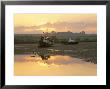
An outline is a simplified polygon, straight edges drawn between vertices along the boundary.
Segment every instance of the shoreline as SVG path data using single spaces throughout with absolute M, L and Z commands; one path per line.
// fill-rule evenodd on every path
M 97 46 L 96 42 L 81 42 L 81 43 L 73 45 L 69 45 L 57 44 L 53 45 L 55 46 L 44 48 L 39 48 L 38 49 L 37 44 L 15 44 L 15 48 L 14 52 L 15 50 L 15 55 L 18 54 L 33 54 L 33 51 L 39 50 L 39 52 L 43 52 L 40 54 L 44 53 L 42 54 L 48 53 L 51 55 L 49 56 L 54 55 L 58 55 L 56 54 L 61 55 L 66 55 L 71 56 L 77 58 L 84 59 L 84 61 L 89 62 L 93 62 L 91 63 L 97 64 Z

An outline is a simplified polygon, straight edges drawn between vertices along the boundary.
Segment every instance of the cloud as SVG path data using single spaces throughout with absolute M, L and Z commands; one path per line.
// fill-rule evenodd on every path
M 95 32 L 97 25 L 97 24 L 96 20 L 92 20 L 88 21 L 90 20 L 86 20 L 84 21 L 72 22 L 62 21 L 58 21 L 54 23 L 50 23 L 50 22 L 40 25 L 36 26 L 21 26 L 15 27 L 15 33 L 30 33 L 28 32 L 33 33 L 42 33 L 42 30 L 40 29 L 45 28 L 51 28 L 55 29 L 56 32 L 62 31 L 66 31 L 79 32 L 83 30 L 87 31 L 87 28 L 89 33 L 89 29 L 93 29 Z M 26 30 L 27 29 L 29 30 Z
M 14 27 L 15 33 L 18 34 L 39 34 L 43 32 L 40 30 L 38 30 L 37 26 L 16 26 L 18 27 Z
M 53 23 L 48 23 L 38 26 L 40 28 L 44 27 L 51 28 L 55 28 L 56 30 L 59 29 L 57 30 L 62 29 L 71 29 L 69 30 L 77 29 L 78 30 L 84 28 L 82 29 L 86 28 L 90 27 L 88 28 L 92 27 L 96 27 L 96 22 L 57 22 L 55 23 L 51 24 Z

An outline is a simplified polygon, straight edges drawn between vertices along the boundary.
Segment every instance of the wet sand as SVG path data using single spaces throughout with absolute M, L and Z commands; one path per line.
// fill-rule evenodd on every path
M 72 56 L 78 58 L 84 59 L 84 61 L 91 62 L 97 64 L 97 43 L 95 42 L 80 42 L 79 44 L 71 45 L 56 44 L 55 44 L 51 47 L 43 48 L 39 48 L 44 51 L 47 50 L 51 49 L 56 50 L 60 50 L 59 54 L 57 51 L 57 54 L 63 55 L 67 55 Z M 18 54 L 28 54 L 32 53 L 35 49 L 39 49 L 38 48 L 37 44 L 16 44 L 15 47 L 15 55 Z M 69 51 L 64 51 L 64 50 L 68 50 Z M 54 54 L 53 52 L 52 54 Z

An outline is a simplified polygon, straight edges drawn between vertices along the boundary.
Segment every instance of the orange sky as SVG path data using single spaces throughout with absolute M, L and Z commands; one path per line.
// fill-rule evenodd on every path
M 44 32 L 46 32 L 48 27 L 48 32 L 54 31 L 59 32 L 67 31 L 78 32 L 82 31 L 82 30 L 86 32 L 87 33 L 96 33 L 97 27 L 97 18 L 96 14 L 15 14 L 14 17 L 14 29 L 16 34 L 38 34 Z

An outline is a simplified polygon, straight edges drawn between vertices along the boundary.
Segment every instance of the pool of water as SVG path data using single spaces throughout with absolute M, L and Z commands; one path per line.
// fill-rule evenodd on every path
M 14 75 L 17 76 L 96 76 L 97 74 L 97 65 L 95 64 L 83 61 L 80 59 L 76 58 L 66 55 L 51 55 L 51 56 L 47 54 L 45 55 L 36 55 L 27 54 L 23 55 L 15 55 L 14 58 Z

